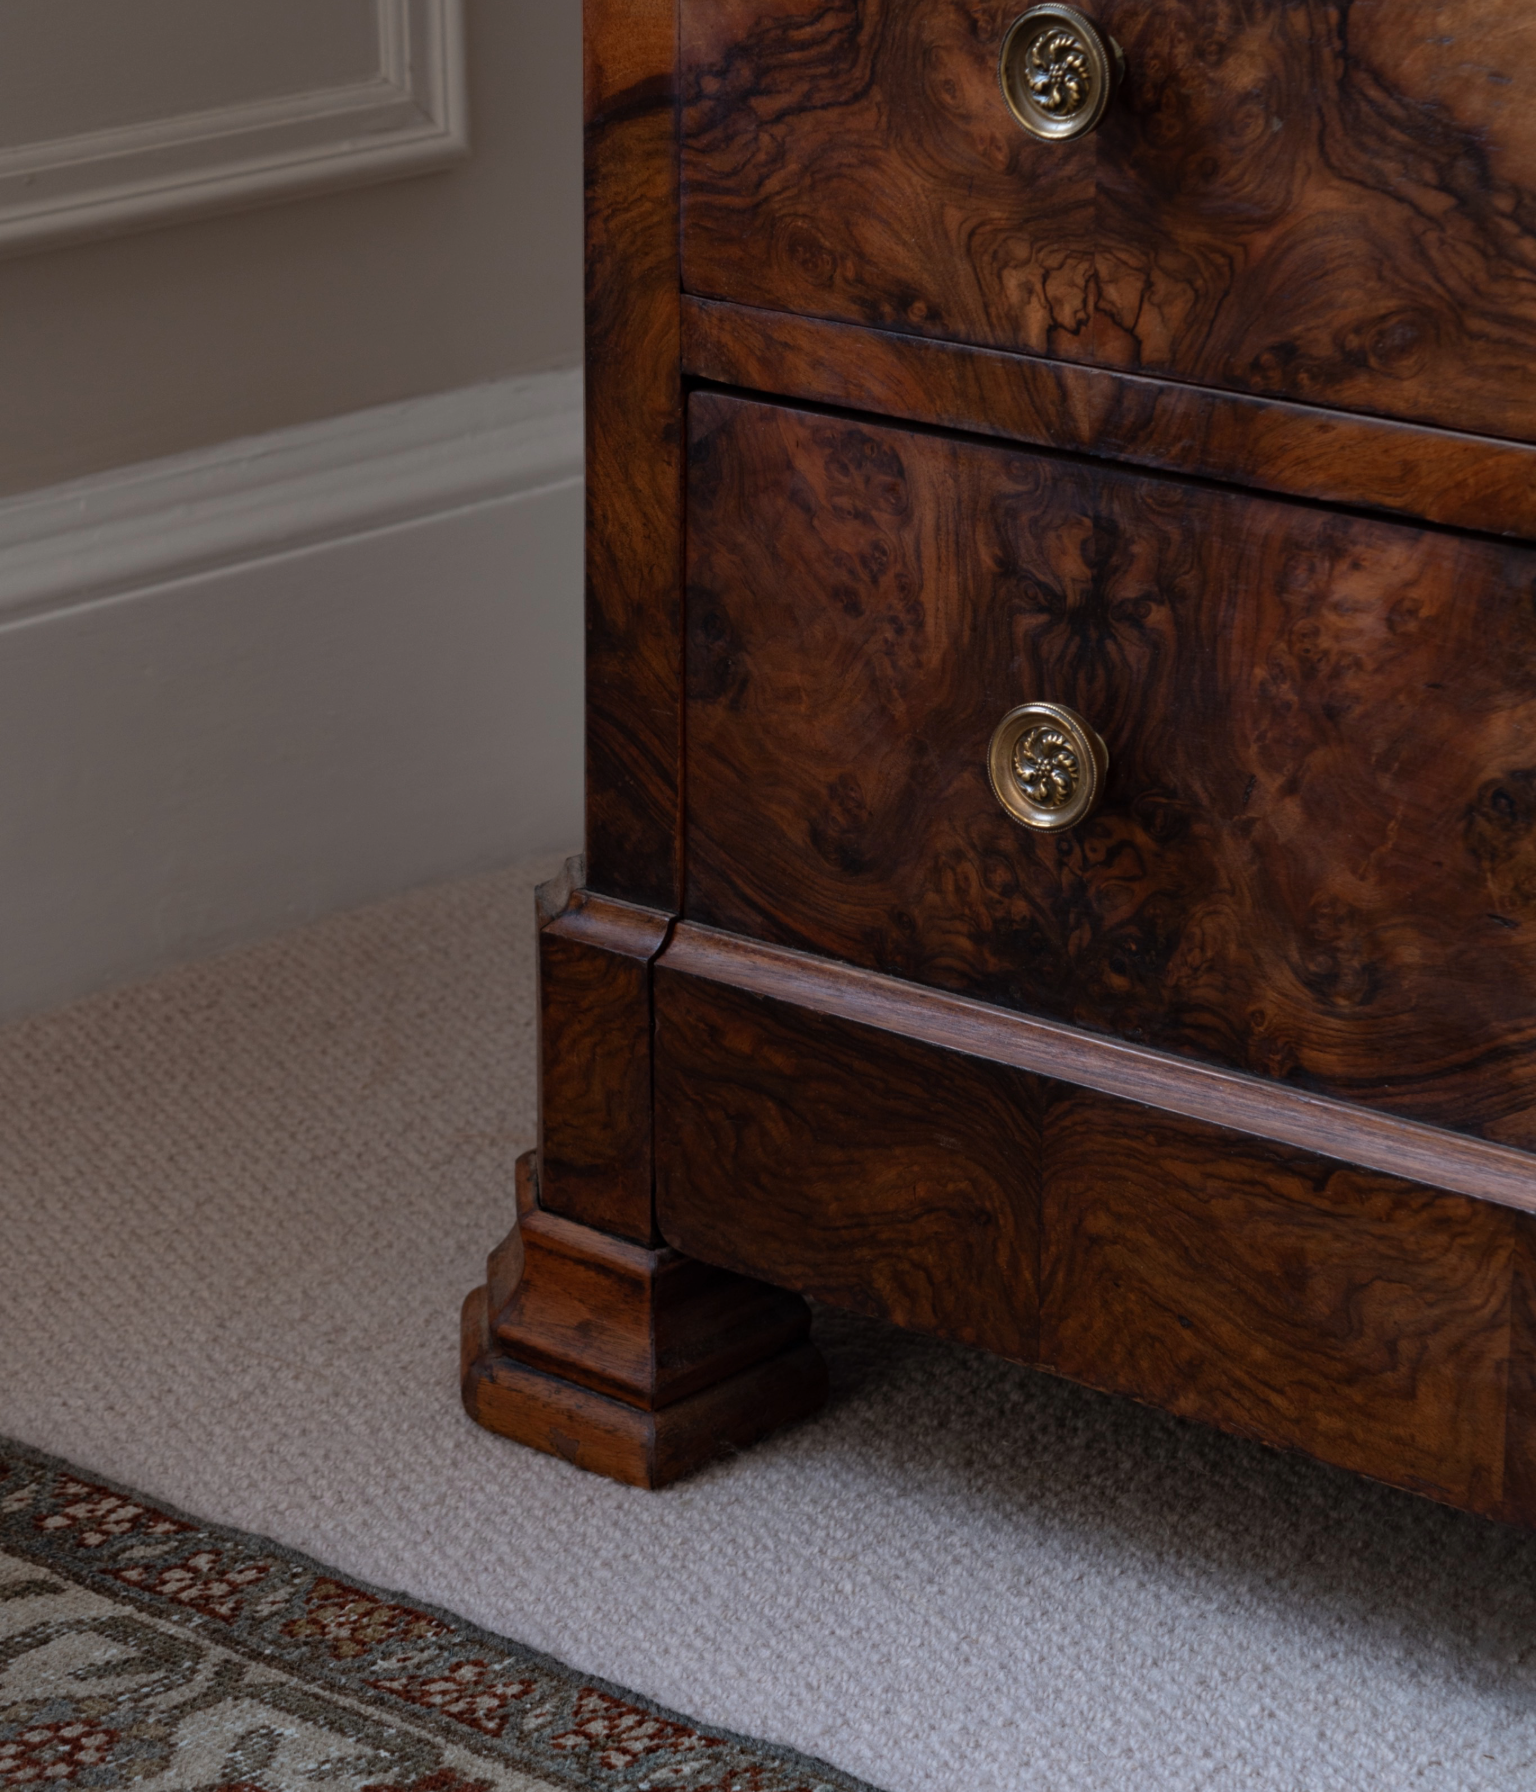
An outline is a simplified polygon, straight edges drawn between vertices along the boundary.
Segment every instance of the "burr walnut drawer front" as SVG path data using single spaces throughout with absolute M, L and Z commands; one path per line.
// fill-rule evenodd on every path
M 691 919 L 1524 1147 L 1536 1139 L 1536 551 L 1003 447 L 699 392 L 689 408 L 685 908 Z M 1037 702 L 1057 706 L 1104 743 L 1106 765 L 1047 719 L 995 740 L 1006 716 Z M 1095 806 L 1069 826 L 1056 826 L 1088 783 Z
M 1000 348 L 1016 349 L 1532 440 L 1536 424 L 1536 9 L 1523 0 L 1136 0 L 1084 0 L 1085 20 L 1062 7 L 1029 10 L 1018 0 L 682 0 L 684 285 L 694 294 Z

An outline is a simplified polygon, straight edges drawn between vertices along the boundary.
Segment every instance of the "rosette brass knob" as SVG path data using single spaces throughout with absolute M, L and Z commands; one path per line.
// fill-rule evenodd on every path
M 1075 7 L 1064 4 L 1035 5 L 1014 21 L 1004 37 L 999 62 L 999 78 L 1005 100 L 1018 123 L 1032 136 L 1047 141 L 1064 141 L 1088 134 L 1101 122 L 1123 71 L 1119 47 Z
M 1087 818 L 1100 799 L 1108 770 L 1108 752 L 1100 736 L 1072 709 L 1038 701 L 1015 708 L 1004 717 L 992 735 L 988 755 L 988 770 L 992 788 L 1003 808 L 1020 823 L 1036 831 L 1057 833 Z

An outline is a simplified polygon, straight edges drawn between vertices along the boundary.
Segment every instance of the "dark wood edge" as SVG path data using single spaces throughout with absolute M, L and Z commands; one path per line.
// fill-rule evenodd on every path
M 528 1237 L 536 1237 L 545 1251 L 554 1256 L 584 1263 L 596 1262 L 613 1278 L 642 1287 L 650 1285 L 662 1271 L 685 1259 L 669 1246 L 649 1247 L 610 1233 L 602 1232 L 535 1205 L 520 1213 L 519 1230 L 525 1249 Z
M 1026 1071 L 1410 1181 L 1536 1213 L 1536 1158 L 1522 1151 L 1137 1046 L 785 948 L 759 943 L 695 924 L 680 923 L 657 963 L 659 970 L 678 972 Z
M 582 888 L 585 860 L 577 856 L 537 892 L 539 944 L 539 1048 L 537 1053 L 539 1150 L 550 1207 L 570 1218 L 629 1239 L 639 1247 L 660 1242 L 655 1225 L 651 1130 L 652 966 L 673 924 L 669 915 Z M 618 988 L 593 989 L 591 970 L 605 965 L 620 973 Z M 571 983 L 571 947 L 589 972 Z
M 1536 446 L 1240 393 L 1230 393 L 1132 374 L 793 315 L 728 302 L 687 297 L 682 302 L 682 371 L 692 378 L 920 423 L 1115 459 L 1144 467 L 1496 534 L 1536 538 Z
M 564 909 L 540 927 L 555 936 L 573 939 L 609 953 L 646 963 L 655 957 L 664 943 L 672 918 L 660 912 L 582 890 L 572 892 Z
M 749 1447 L 767 1435 L 813 1416 L 827 1399 L 828 1371 L 814 1344 L 802 1343 L 658 1411 L 648 1412 L 533 1368 L 508 1354 L 482 1349 L 484 1289 L 468 1296 L 461 1313 L 462 1401 L 471 1419 L 492 1432 L 563 1459 L 578 1468 L 651 1491 L 667 1486 L 717 1459 Z
M 586 844 L 588 885 L 620 899 L 659 908 L 676 908 L 681 884 L 681 628 L 683 472 L 679 310 L 681 285 L 677 111 L 678 0 L 583 0 L 585 58 L 586 377 Z

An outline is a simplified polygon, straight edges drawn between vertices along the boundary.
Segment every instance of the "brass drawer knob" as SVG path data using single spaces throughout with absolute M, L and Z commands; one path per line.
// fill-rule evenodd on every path
M 1002 720 L 992 735 L 988 755 L 988 771 L 993 791 L 1006 811 L 1029 829 L 1046 832 L 1062 831 L 1087 818 L 1099 801 L 1108 770 L 1108 751 L 1096 731 L 1071 708 L 1037 701 L 1013 709 Z
M 1005 100 L 1019 124 L 1032 136 L 1047 141 L 1064 141 L 1090 133 L 1101 121 L 1120 78 L 1123 64 L 1119 47 L 1073 6 L 1053 3 L 1033 6 L 1014 21 L 1004 37 L 999 62 L 999 78 Z

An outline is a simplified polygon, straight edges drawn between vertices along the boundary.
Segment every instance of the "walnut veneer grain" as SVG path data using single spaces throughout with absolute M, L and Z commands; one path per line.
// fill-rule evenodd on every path
M 601 1473 L 654 1486 L 812 1410 L 826 1389 L 798 1290 L 983 1347 L 1496 1516 L 1536 1524 L 1536 551 L 1536 17 L 1512 0 L 1089 0 L 1126 52 L 1128 77 L 1095 136 L 1040 145 L 1016 129 L 995 83 L 995 54 L 1019 0 L 587 0 L 588 860 L 541 911 L 541 1171 L 519 1166 L 518 1221 L 463 1310 L 462 1393 L 480 1423 Z M 1063 833 L 1029 834 L 1001 811 L 986 781 L 991 730 L 1025 699 L 1070 704 L 1106 739 L 1111 760 L 1101 808 Z
M 1478 531 L 1536 539 L 1536 446 L 1386 419 L 1330 412 L 1281 398 L 1217 391 L 1124 372 L 888 332 L 715 301 L 685 298 L 682 310 L 684 371 L 707 381 L 929 424 L 1346 506 L 1391 512 Z
M 688 641 L 688 916 L 692 918 L 1458 1130 L 1529 1147 L 1536 1133 L 1536 551 L 1011 450 L 701 393 L 692 399 Z M 1062 835 L 1033 835 L 1003 814 L 985 778 L 987 740 L 1006 710 L 1031 698 L 1069 704 L 1096 726 L 1111 754 L 1105 799 L 1095 816 Z
M 1104 0 L 1085 9 L 1124 47 L 1127 79 L 1097 133 L 1068 143 L 1039 143 L 1015 127 L 998 90 L 995 61 L 1016 0 L 683 0 L 684 282 L 691 293 L 897 331 L 1104 365 L 1530 440 L 1536 424 L 1536 13 L 1514 0 Z
M 689 975 L 684 956 L 657 972 L 658 1217 L 665 1235 L 684 1251 L 841 1305 L 1027 1361 L 1037 1357 L 1040 1080 L 1004 1065 L 940 1053 L 909 1040 Z
M 679 886 L 679 670 L 675 648 L 680 614 L 682 465 L 676 143 L 676 0 L 585 0 L 587 593 L 586 598 L 586 874 L 591 888 L 641 905 L 673 910 Z

